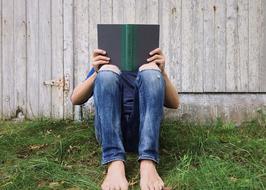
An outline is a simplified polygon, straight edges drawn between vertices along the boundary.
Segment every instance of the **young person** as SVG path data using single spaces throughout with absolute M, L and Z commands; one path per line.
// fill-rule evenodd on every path
M 179 99 L 177 91 L 169 79 L 165 69 L 165 58 L 160 48 L 158 48 L 150 52 L 150 56 L 147 60 L 147 63 L 143 64 L 136 72 L 122 71 L 115 65 L 109 64 L 110 60 L 105 51 L 100 49 L 95 49 L 93 53 L 92 64 L 92 68 L 89 72 L 85 80 L 75 88 L 70 99 L 74 105 L 79 105 L 85 103 L 93 94 L 95 107 L 95 133 L 97 141 L 101 144 L 102 150 L 102 159 L 101 163 L 108 166 L 107 174 L 101 186 L 102 190 L 128 190 L 128 183 L 125 173 L 125 152 L 134 152 L 138 153 L 138 160 L 140 164 L 140 184 L 141 190 L 156 190 L 163 189 L 164 184 L 156 170 L 156 166 L 159 162 L 159 139 L 160 125 L 163 114 L 163 106 L 170 108 L 178 109 L 179 103 Z

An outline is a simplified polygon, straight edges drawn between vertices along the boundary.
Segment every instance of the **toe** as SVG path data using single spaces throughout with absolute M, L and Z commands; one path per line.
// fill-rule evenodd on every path
M 121 184 L 121 190 L 128 190 L 128 185 L 127 184 L 123 184 L 122 186 Z
M 105 183 L 101 185 L 101 189 L 104 190 L 108 190 L 107 185 Z
M 148 189 L 151 190 L 157 190 L 155 186 L 152 184 L 150 184 Z
M 121 190 L 128 190 L 128 187 L 126 186 L 121 186 Z
M 141 189 L 142 190 L 149 190 L 149 188 L 146 184 L 142 184 L 140 185 Z
M 115 186 L 110 186 L 109 190 L 117 190 Z
M 158 181 L 153 185 L 155 186 L 155 190 L 162 190 L 164 186 L 163 185 L 160 181 Z

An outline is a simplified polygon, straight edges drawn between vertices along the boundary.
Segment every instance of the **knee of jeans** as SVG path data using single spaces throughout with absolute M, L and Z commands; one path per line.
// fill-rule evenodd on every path
M 153 89 L 157 87 L 160 87 L 164 85 L 164 82 L 163 77 L 160 71 L 153 69 L 144 69 L 146 70 L 142 70 L 141 73 L 140 72 L 142 82 L 146 83 L 144 84 L 150 86 L 153 88 Z
M 139 66 L 139 70 L 140 72 L 144 70 L 152 70 L 150 69 L 155 70 L 161 71 L 160 70 L 160 69 L 156 63 L 152 63 L 148 64 L 143 64 L 140 68 Z
M 101 67 L 99 71 L 111 71 L 119 75 L 121 74 L 121 72 L 119 68 L 115 65 L 107 64 L 106 64 L 102 66 Z
M 118 84 L 118 74 L 117 74 L 114 72 L 110 70 L 103 70 L 99 71 L 96 77 L 96 85 L 99 84 L 104 88 L 105 87 L 110 88 L 110 87 Z

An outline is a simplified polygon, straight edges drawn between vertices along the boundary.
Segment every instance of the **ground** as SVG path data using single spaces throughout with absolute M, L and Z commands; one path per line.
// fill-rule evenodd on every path
M 159 172 L 166 184 L 174 189 L 266 189 L 266 117 L 262 112 L 258 118 L 244 123 L 240 126 L 236 126 L 232 123 L 225 123 L 218 119 L 212 123 L 200 124 L 178 121 L 164 121 L 161 128 L 160 151 L 161 159 L 158 168 Z M 70 189 L 75 190 L 82 189 L 97 190 L 101 184 L 106 168 L 100 165 L 101 150 L 95 139 L 92 120 L 80 123 L 69 121 L 39 119 L 32 121 L 17 122 L 9 121 L 0 121 L 0 189 L 20 190 L 29 189 Z M 137 155 L 127 155 L 127 173 L 130 184 L 130 189 L 139 189 L 139 177 Z

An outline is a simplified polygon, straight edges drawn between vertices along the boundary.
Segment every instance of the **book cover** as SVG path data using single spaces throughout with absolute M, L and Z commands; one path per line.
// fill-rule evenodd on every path
M 107 56 L 111 58 L 110 63 L 116 65 L 123 71 L 135 71 L 143 64 L 147 63 L 146 59 L 150 57 L 149 52 L 159 47 L 159 25 L 132 24 L 97 24 L 98 38 L 98 48 L 107 51 Z

